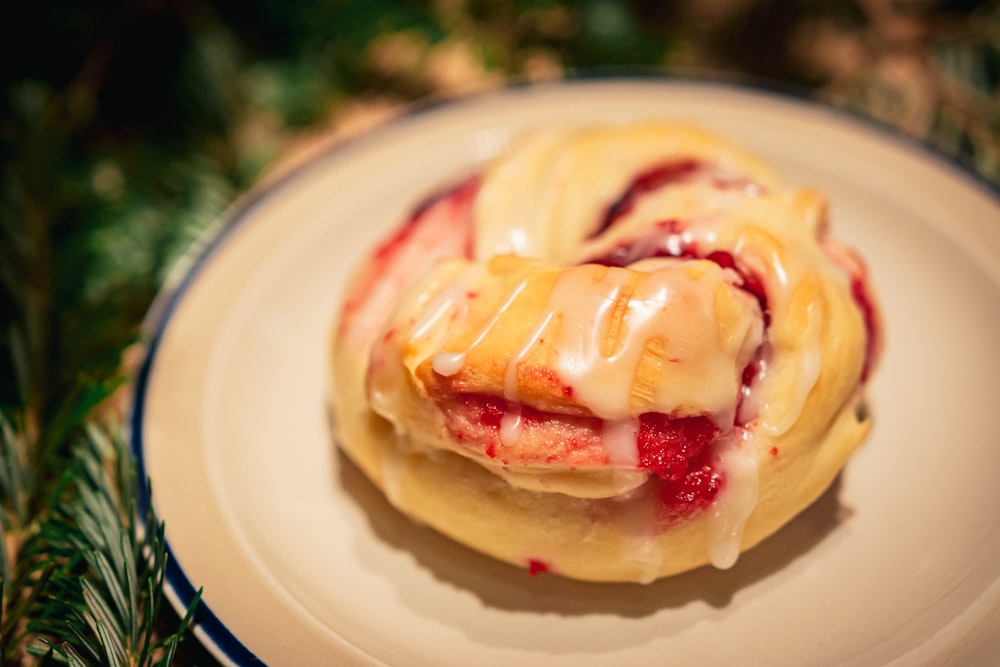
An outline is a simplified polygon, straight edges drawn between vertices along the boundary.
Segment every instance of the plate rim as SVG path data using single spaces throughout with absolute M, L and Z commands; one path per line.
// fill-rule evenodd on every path
M 207 265 L 261 206 L 327 162 L 359 148 L 374 137 L 431 113 L 486 102 L 492 97 L 505 97 L 527 90 L 582 88 L 592 85 L 627 84 L 660 88 L 683 87 L 731 91 L 794 104 L 813 113 L 824 113 L 849 125 L 856 125 L 924 160 L 943 168 L 1000 206 L 1000 183 L 989 180 L 960 155 L 950 153 L 929 140 L 916 136 L 858 109 L 837 106 L 819 98 L 815 92 L 776 81 L 729 76 L 693 75 L 629 69 L 606 68 L 569 73 L 562 80 L 543 82 L 512 80 L 497 88 L 453 97 L 431 97 L 406 104 L 397 115 L 359 134 L 333 143 L 273 177 L 264 177 L 238 197 L 210 223 L 189 250 L 182 255 L 153 300 L 142 325 L 145 350 L 132 384 L 132 395 L 125 423 L 126 437 L 137 469 L 138 493 L 137 510 L 144 516 L 152 507 L 152 481 L 146 470 L 143 424 L 148 391 L 159 346 L 175 311 Z M 225 624 L 204 600 L 198 601 L 190 630 L 215 659 L 226 665 L 266 665 Z M 200 592 L 185 572 L 170 543 L 169 531 L 165 531 L 164 545 L 167 556 L 163 595 L 181 618 Z

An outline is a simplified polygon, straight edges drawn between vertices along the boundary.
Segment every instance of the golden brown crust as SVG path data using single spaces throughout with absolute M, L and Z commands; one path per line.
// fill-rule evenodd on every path
M 632 414 L 662 411 L 701 414 L 710 408 L 657 405 L 656 397 L 665 383 L 686 384 L 697 378 L 697 351 L 707 354 L 719 347 L 737 358 L 751 318 L 759 318 L 759 307 L 752 297 L 726 281 L 722 268 L 709 261 L 665 262 L 642 271 L 597 265 L 556 267 L 509 255 L 492 259 L 454 295 L 456 313 L 433 322 L 442 336 L 428 335 L 426 324 L 421 340 L 410 340 L 417 323 L 406 311 L 388 323 L 394 341 L 408 340 L 401 355 L 404 367 L 411 369 L 413 383 L 422 395 L 433 398 L 462 393 L 481 394 L 500 397 L 516 395 L 521 403 L 546 412 L 583 415 L 593 414 L 591 408 L 579 400 L 580 395 L 553 370 L 559 366 L 558 354 L 565 353 L 557 343 L 567 335 L 571 311 L 583 310 L 590 319 L 598 307 L 609 303 L 606 328 L 594 342 L 597 356 L 607 359 L 627 354 L 629 344 L 643 347 L 631 382 L 629 407 Z M 673 326 L 671 333 L 659 326 L 651 336 L 634 339 L 635 300 L 646 294 L 656 294 L 659 288 L 684 293 L 656 304 L 665 323 Z M 553 308 L 553 295 L 559 281 L 575 283 L 574 301 Z M 462 362 L 453 373 L 443 374 L 435 369 L 436 354 L 461 354 Z M 683 331 L 682 320 L 690 330 L 700 323 L 707 326 L 692 332 Z M 422 295 L 434 299 L 442 296 L 431 289 Z M 675 372 L 664 374 L 663 366 L 675 364 Z M 705 351 L 693 348 L 704 342 Z

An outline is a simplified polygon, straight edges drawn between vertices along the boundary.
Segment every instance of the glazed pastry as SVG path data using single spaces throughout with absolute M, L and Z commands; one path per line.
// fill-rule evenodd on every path
M 350 288 L 334 335 L 332 397 L 339 444 L 398 509 L 471 547 L 513 564 L 584 580 L 647 582 L 710 563 L 723 568 L 802 511 L 827 488 L 869 429 L 858 408 L 881 344 L 880 324 L 863 263 L 855 253 L 828 238 L 826 200 L 816 192 L 789 188 L 761 161 L 694 127 L 649 122 L 529 134 L 476 175 L 420 207 L 367 261 Z

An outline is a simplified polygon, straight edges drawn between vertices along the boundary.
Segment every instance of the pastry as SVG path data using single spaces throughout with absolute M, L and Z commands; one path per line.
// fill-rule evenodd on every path
M 350 286 L 333 336 L 331 400 L 339 445 L 400 511 L 477 550 L 513 564 L 584 580 L 646 582 L 708 564 L 724 568 L 806 508 L 828 487 L 869 429 L 860 409 L 862 392 L 880 354 L 881 326 L 863 262 L 855 252 L 830 238 L 826 199 L 816 191 L 790 188 L 761 160 L 694 126 L 652 121 L 526 134 L 482 170 L 419 207 L 366 261 Z

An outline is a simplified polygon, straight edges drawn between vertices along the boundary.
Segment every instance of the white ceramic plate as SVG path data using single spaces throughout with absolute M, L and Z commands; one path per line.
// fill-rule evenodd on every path
M 641 79 L 592 81 L 513 89 L 424 110 L 326 154 L 240 203 L 228 218 L 224 231 L 165 302 L 137 388 L 132 432 L 175 558 L 167 588 L 175 605 L 184 606 L 196 585 L 205 587 L 198 634 L 221 661 L 240 664 L 257 658 L 271 665 L 359 664 L 414 665 L 791 665 L 982 664 L 1000 653 L 1000 233 L 1000 203 L 987 189 L 929 151 L 850 117 L 800 100 L 729 86 Z M 520 128 L 552 123 L 623 120 L 644 117 L 692 119 L 760 153 L 794 183 L 821 188 L 830 195 L 835 233 L 867 255 L 887 318 L 888 350 L 870 391 L 875 431 L 830 491 L 794 522 L 727 571 L 705 569 L 650 585 L 589 585 L 526 573 L 478 556 L 398 516 L 331 444 L 324 402 L 329 331 L 344 280 L 353 265 L 426 194 L 499 151 Z

